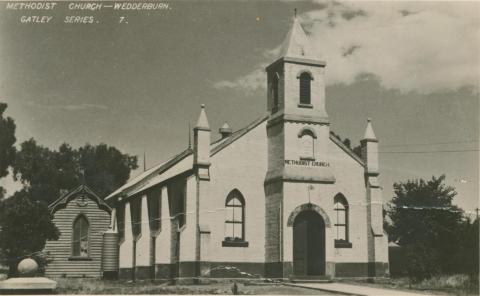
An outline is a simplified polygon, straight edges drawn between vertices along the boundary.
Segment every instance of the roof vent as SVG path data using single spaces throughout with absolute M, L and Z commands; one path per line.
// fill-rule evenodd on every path
M 232 133 L 232 130 L 226 121 L 220 129 L 219 130 L 220 135 L 221 133 L 222 139 L 229 137 Z

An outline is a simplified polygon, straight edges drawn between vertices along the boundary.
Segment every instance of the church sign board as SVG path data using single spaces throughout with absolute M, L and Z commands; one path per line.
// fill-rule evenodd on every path
M 325 162 L 310 160 L 289 160 L 287 159 L 284 161 L 285 165 L 306 166 L 309 167 L 328 167 L 330 166 L 329 162 Z

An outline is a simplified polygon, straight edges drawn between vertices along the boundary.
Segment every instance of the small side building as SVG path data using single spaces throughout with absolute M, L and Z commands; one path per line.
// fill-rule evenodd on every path
M 61 233 L 58 241 L 47 241 L 44 251 L 48 254 L 49 262 L 45 270 L 46 277 L 102 277 L 102 254 L 103 234 L 109 229 L 111 208 L 89 188 L 85 185 L 81 185 L 58 199 L 49 206 L 50 211 L 54 216 L 53 221 Z

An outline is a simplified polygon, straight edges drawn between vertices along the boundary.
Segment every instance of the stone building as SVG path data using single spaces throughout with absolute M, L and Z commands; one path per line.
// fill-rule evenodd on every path
M 379 184 L 378 143 L 369 119 L 361 145 L 361 157 L 330 133 L 330 121 L 325 106 L 325 85 L 324 76 L 326 63 L 318 58 L 299 22 L 295 19 L 282 47 L 279 58 L 266 67 L 268 89 L 266 114 L 243 129 L 233 132 L 227 124 L 220 128 L 221 139 L 213 141 L 205 107 L 202 105 L 194 133 L 193 147 L 146 171 L 111 194 L 107 199 L 114 207 L 112 217 L 120 238 L 120 276 L 142 278 L 179 278 L 255 276 L 283 279 L 309 277 L 380 277 L 388 274 L 388 259 L 387 238 L 383 230 L 382 195 Z

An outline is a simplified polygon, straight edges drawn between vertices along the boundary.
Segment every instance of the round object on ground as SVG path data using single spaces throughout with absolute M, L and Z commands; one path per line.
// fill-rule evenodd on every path
M 30 258 L 25 258 L 27 259 L 24 259 L 19 263 L 17 268 L 19 276 L 24 277 L 34 277 L 38 269 L 38 265 L 36 261 Z

